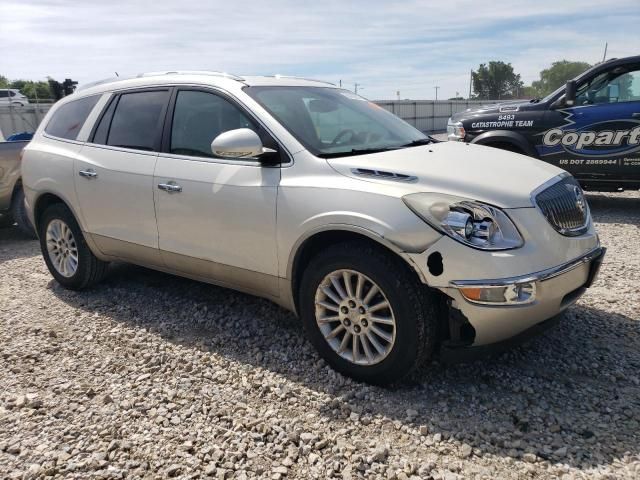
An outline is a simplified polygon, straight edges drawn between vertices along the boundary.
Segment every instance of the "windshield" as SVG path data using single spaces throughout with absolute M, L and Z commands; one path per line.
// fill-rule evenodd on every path
M 389 150 L 430 142 L 429 137 L 381 107 L 347 90 L 325 87 L 272 86 L 264 87 L 254 86 L 245 88 L 246 92 L 267 110 L 299 141 L 314 155 L 326 158 Z

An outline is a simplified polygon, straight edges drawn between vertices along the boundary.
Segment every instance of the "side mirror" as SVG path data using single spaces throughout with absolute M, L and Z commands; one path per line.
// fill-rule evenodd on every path
M 571 80 L 566 83 L 565 92 L 564 102 L 566 106 L 572 106 L 575 104 L 576 92 L 576 82 L 573 80 Z
M 260 138 L 253 130 L 246 128 L 241 128 L 224 132 L 214 138 L 211 144 L 211 149 L 213 154 L 218 157 L 230 159 L 256 158 L 266 153 L 275 153 L 275 151 L 264 147 Z

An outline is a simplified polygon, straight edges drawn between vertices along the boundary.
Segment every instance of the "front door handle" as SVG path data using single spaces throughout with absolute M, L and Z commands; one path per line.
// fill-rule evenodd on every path
M 632 118 L 636 118 L 636 119 L 640 118 L 640 112 L 635 112 L 637 113 L 632 113 Z
M 182 187 L 172 182 L 168 182 L 170 183 L 162 183 L 158 184 L 158 188 L 161 190 L 166 191 L 171 193 L 176 192 L 180 192 L 182 191 Z
M 98 174 L 97 173 L 96 171 L 90 168 L 88 169 L 79 171 L 79 175 L 86 178 L 96 178 Z

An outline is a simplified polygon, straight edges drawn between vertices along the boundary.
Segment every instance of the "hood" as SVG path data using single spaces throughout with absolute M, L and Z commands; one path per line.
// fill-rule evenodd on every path
M 539 102 L 532 102 L 528 100 L 512 100 L 503 102 L 487 104 L 469 108 L 463 111 L 455 113 L 451 117 L 453 121 L 458 121 L 464 119 L 490 114 L 497 114 L 502 113 L 507 114 L 522 111 L 538 110 L 543 108 Z
M 341 174 L 365 181 L 377 182 L 396 187 L 401 195 L 419 192 L 434 192 L 455 195 L 480 201 L 504 208 L 515 208 L 532 207 L 531 192 L 541 185 L 564 171 L 547 163 L 523 155 L 494 148 L 457 142 L 441 142 L 435 144 L 372 154 L 331 159 L 327 160 L 330 165 Z M 387 177 L 366 174 L 372 171 L 387 172 Z M 353 169 L 363 169 L 365 174 L 354 173 Z M 401 176 L 393 179 L 389 173 Z

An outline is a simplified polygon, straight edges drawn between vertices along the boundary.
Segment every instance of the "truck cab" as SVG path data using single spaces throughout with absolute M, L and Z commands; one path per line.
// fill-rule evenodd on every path
M 565 169 L 575 176 L 586 190 L 613 191 L 640 188 L 640 55 L 621 59 L 613 59 L 596 65 L 546 97 L 525 101 L 510 101 L 466 110 L 451 116 L 448 125 L 448 139 L 496 147 L 531 156 Z

